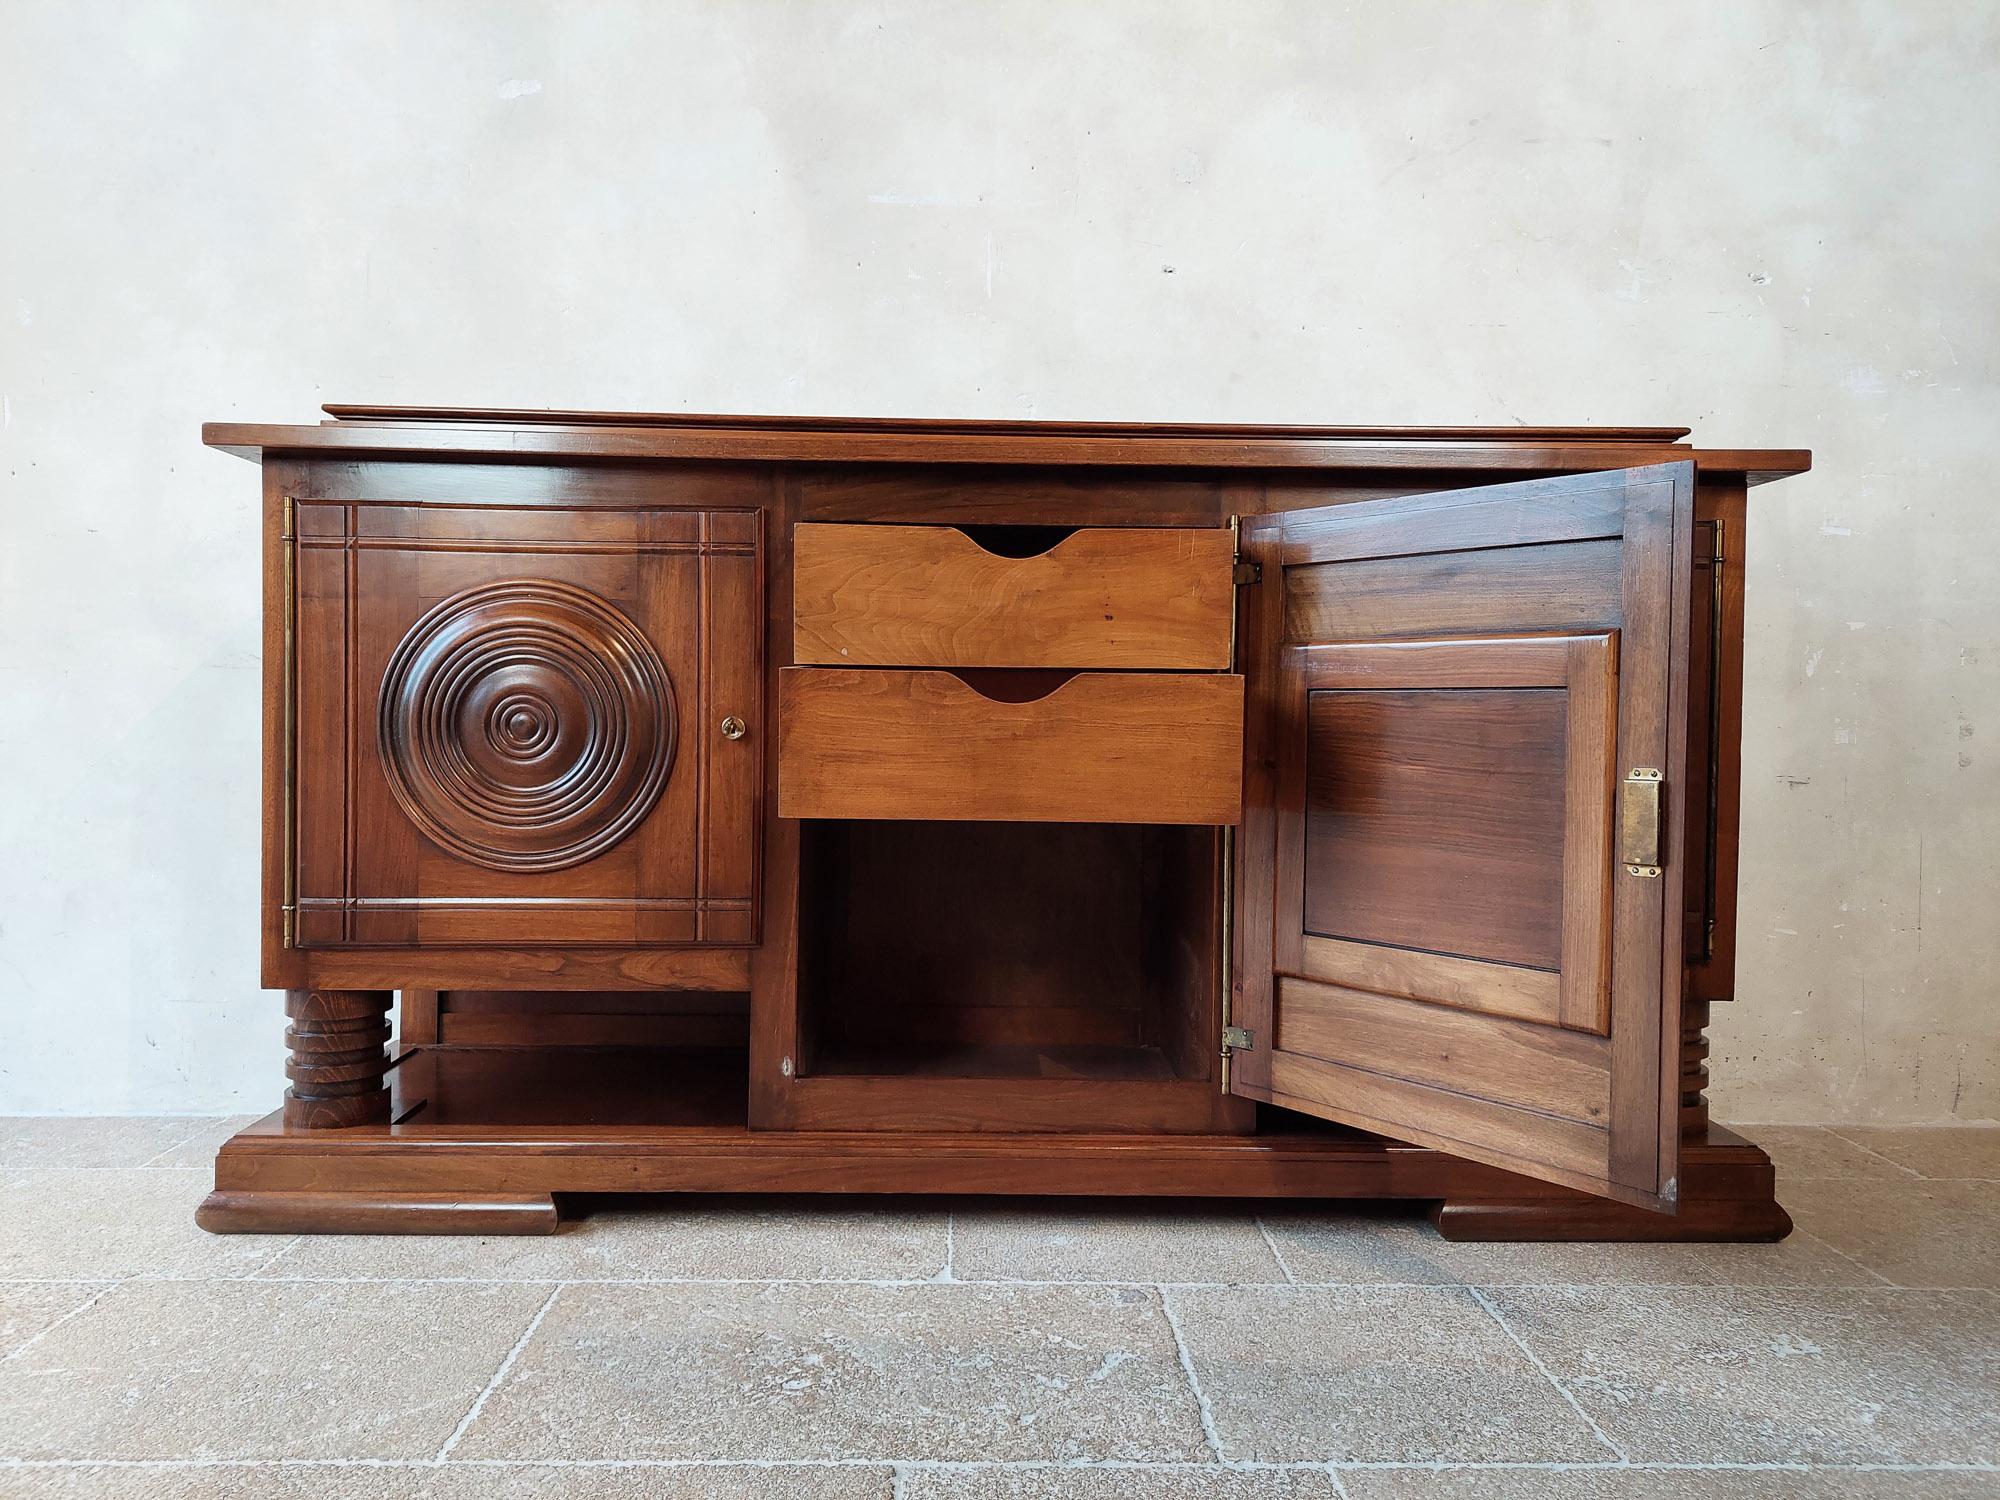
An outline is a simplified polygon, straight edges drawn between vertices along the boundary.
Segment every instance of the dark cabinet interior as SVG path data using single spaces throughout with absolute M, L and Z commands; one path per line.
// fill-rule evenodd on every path
M 1220 959 L 1216 886 L 1219 838 L 1214 829 L 1184 825 L 870 821 L 811 821 L 802 828 L 800 1006 L 805 1035 L 801 1072 L 851 1075 L 1158 1080 L 1207 1078 Z

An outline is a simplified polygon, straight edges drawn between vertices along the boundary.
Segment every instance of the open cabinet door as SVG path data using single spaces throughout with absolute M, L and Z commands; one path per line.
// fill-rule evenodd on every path
M 1243 1095 L 1640 1206 L 1672 1212 L 1676 1198 L 1684 819 L 1664 812 L 1686 777 L 1694 465 L 1682 463 L 1358 502 L 1246 519 L 1242 554 L 1261 574 L 1244 592 L 1241 655 L 1248 683 L 1245 808 L 1236 864 L 1237 955 L 1231 1022 L 1252 1034 L 1233 1056 L 1231 1089 Z

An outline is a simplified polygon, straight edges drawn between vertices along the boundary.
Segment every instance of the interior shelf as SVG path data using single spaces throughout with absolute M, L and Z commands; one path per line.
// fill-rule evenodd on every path
M 407 1052 L 391 1072 L 392 1118 L 400 1132 L 475 1126 L 518 1128 L 743 1127 L 747 1126 L 747 1053 L 738 1049 L 627 1047 L 508 1047 L 426 1046 Z

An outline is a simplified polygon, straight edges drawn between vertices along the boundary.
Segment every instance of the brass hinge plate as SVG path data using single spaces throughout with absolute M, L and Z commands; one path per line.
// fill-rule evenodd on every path
M 1250 1029 L 1233 1026 L 1224 1026 L 1222 1033 L 1222 1039 L 1225 1056 L 1235 1051 L 1254 1050 L 1255 1044 L 1255 1033 Z
M 1634 767 L 1622 782 L 1619 815 L 1619 860 L 1633 876 L 1657 879 L 1661 874 L 1661 846 L 1663 775 L 1658 768 Z
M 1240 587 L 1261 582 L 1261 564 L 1256 562 L 1237 562 L 1234 567 L 1233 578 L 1235 585 Z

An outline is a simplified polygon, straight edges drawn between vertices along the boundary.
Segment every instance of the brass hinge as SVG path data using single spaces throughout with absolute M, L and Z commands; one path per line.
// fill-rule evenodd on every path
M 1225 1026 L 1222 1031 L 1223 1055 L 1227 1056 L 1236 1051 L 1255 1050 L 1255 1034 L 1252 1030 L 1236 1026 Z
M 1624 777 L 1620 802 L 1618 859 L 1631 875 L 1655 879 L 1661 875 L 1661 849 L 1663 774 L 1658 768 L 1636 766 Z
M 1256 562 L 1239 562 L 1234 565 L 1233 576 L 1234 584 L 1239 587 L 1261 582 L 1261 564 Z

